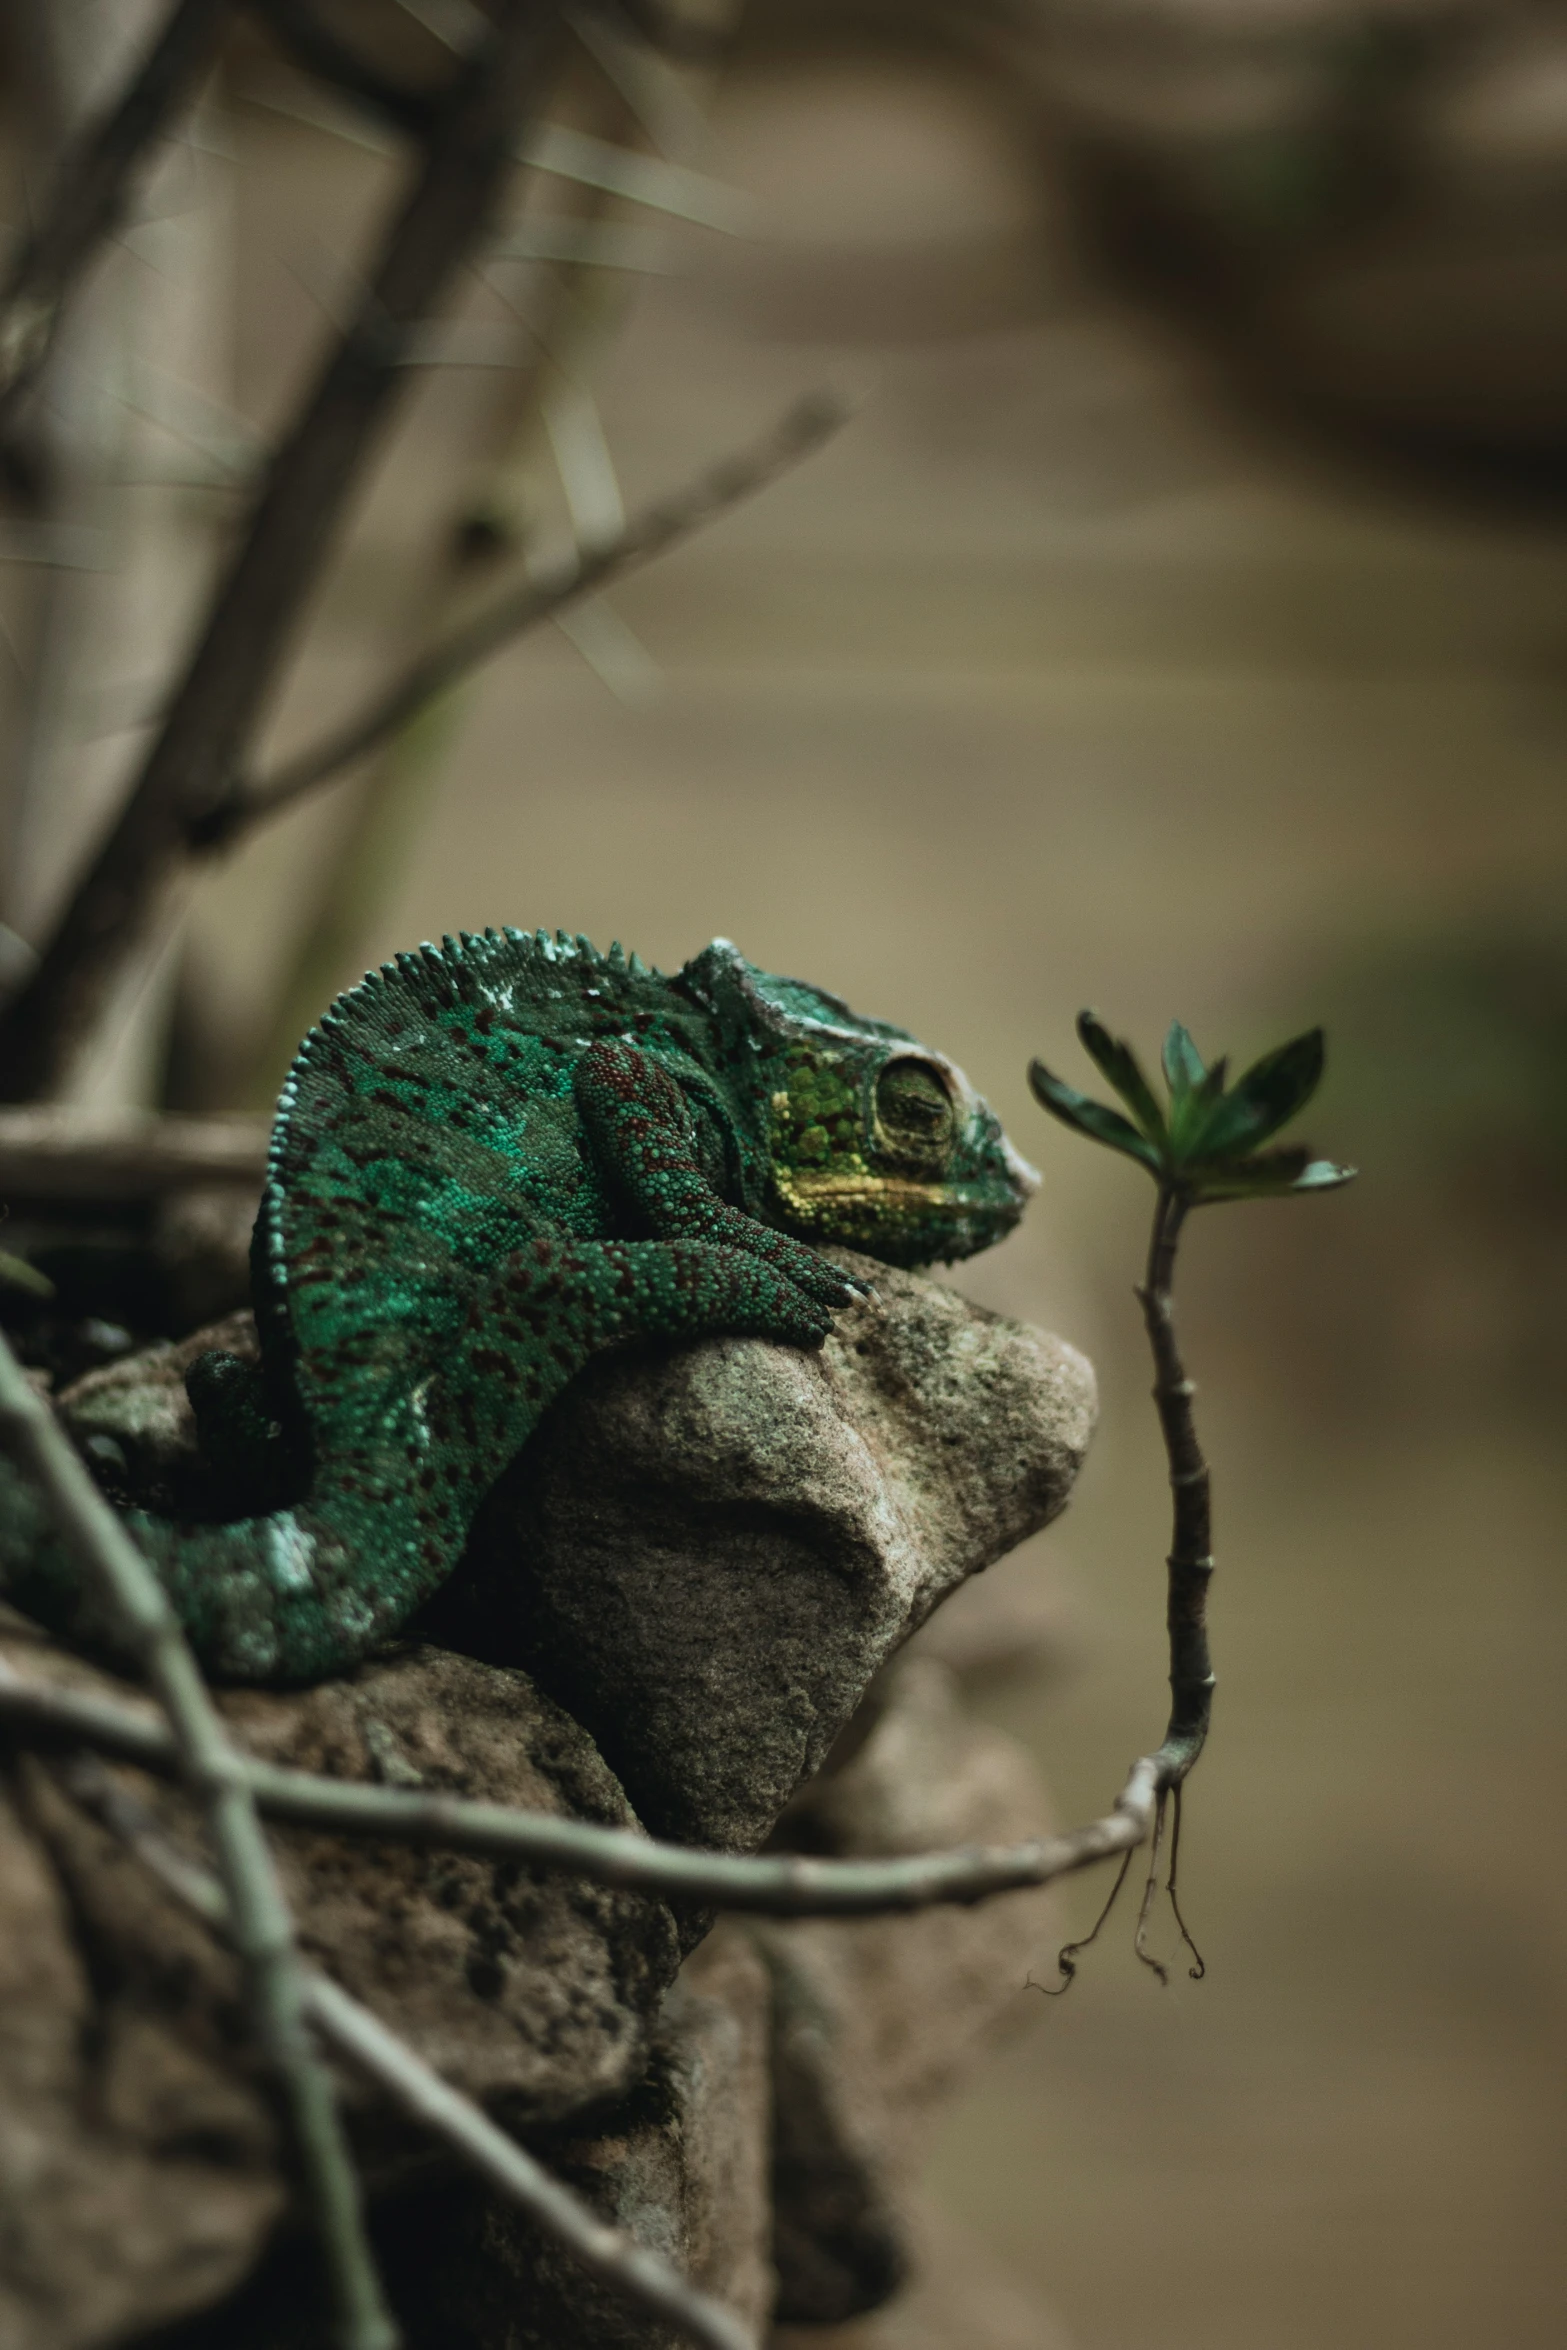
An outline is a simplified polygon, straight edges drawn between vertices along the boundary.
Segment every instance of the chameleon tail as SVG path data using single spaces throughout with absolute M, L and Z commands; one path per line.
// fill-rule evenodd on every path
M 427 1533 L 410 1507 L 377 1505 L 374 1547 L 366 1548 L 349 1495 L 329 1490 L 269 1516 L 212 1524 L 180 1524 L 143 1510 L 124 1511 L 122 1520 L 159 1575 L 206 1670 L 217 1679 L 275 1684 L 312 1682 L 346 1668 L 390 1638 L 458 1556 L 461 1535 L 443 1550 L 440 1569 L 432 1574 L 426 1559 Z M 117 1646 L 112 1624 L 81 1578 L 40 1497 L 8 1462 L 0 1462 L 0 1594 L 65 1640 L 112 1654 Z
M 826 1334 L 831 1310 L 748 1250 L 696 1241 L 577 1241 L 551 1235 L 503 1258 L 469 1308 L 468 1331 L 443 1369 L 386 1392 L 316 1433 L 317 1468 L 307 1496 L 284 1510 L 224 1523 L 182 1523 L 141 1510 L 126 1511 L 124 1521 L 159 1573 L 204 1666 L 217 1679 L 274 1684 L 310 1683 L 347 1669 L 390 1640 L 455 1568 L 479 1503 L 551 1403 L 588 1359 L 619 1339 L 652 1332 L 674 1337 L 725 1330 L 815 1346 Z M 69 1640 L 112 1649 L 113 1641 L 41 1501 L 13 1469 L 0 1462 L 0 1593 Z

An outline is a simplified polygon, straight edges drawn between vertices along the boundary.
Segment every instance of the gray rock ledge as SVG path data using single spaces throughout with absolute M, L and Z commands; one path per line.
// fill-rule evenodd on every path
M 722 1849 L 754 1849 L 799 1784 L 820 1765 L 875 1673 L 948 1593 L 1049 1522 L 1063 1509 L 1092 1431 L 1096 1390 L 1089 1362 L 1064 1341 L 986 1310 L 937 1282 L 835 1251 L 834 1260 L 873 1281 L 877 1295 L 844 1312 L 820 1354 L 738 1337 L 624 1351 L 594 1364 L 554 1409 L 481 1513 L 462 1573 L 435 1618 L 439 1637 L 493 1659 L 520 1664 L 590 1731 L 652 1832 Z

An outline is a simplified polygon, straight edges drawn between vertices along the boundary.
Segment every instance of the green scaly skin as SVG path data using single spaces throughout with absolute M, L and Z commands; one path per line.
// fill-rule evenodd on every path
M 262 1365 L 210 1353 L 188 1375 L 203 1450 L 259 1514 L 203 1525 L 128 1510 L 127 1523 L 156 1566 L 208 1671 L 239 1682 L 309 1683 L 348 1667 L 389 1640 L 454 1569 L 479 1502 L 569 1380 L 599 1351 L 634 1336 L 736 1332 L 814 1348 L 859 1286 L 809 1244 L 847 1244 L 894 1265 L 967 1257 L 1013 1227 L 1035 1180 L 957 1069 L 897 1028 L 857 1017 L 831 995 L 757 970 L 719 940 L 670 978 L 586 941 L 506 930 L 403 954 L 339 999 L 303 1044 L 281 1098 L 251 1260 Z M 36 1499 L 10 1472 L 0 1482 L 0 1590 L 67 1636 L 102 1635 Z

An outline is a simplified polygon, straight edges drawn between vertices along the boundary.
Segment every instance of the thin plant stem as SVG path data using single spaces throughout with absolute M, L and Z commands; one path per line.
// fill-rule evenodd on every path
M 1144 1280 L 1137 1290 L 1155 1362 L 1154 1396 L 1167 1455 L 1173 1522 L 1167 1566 L 1167 1622 L 1171 1708 L 1165 1738 L 1146 1763 L 1153 1776 L 1152 1848 L 1134 1936 L 1135 1955 L 1167 1985 L 1169 1972 L 1147 1949 L 1147 1933 L 1158 1890 L 1168 1799 L 1172 1798 L 1169 1893 L 1182 1939 L 1196 1962 L 1191 1979 L 1200 1980 L 1207 1969 L 1179 1911 L 1176 1882 L 1182 1786 L 1201 1753 L 1209 1729 L 1214 1679 L 1206 1628 L 1206 1598 L 1212 1571 L 1210 1477 L 1197 1437 L 1192 1407 L 1195 1388 L 1186 1374 L 1175 1334 L 1172 1290 L 1178 1244 L 1192 1199 L 1176 1185 L 1160 1184 Z M 1095 1940 L 1115 1905 L 1130 1865 L 1131 1849 L 1090 1934 L 1057 1954 L 1063 1981 L 1045 1995 L 1061 1996 L 1075 1979 L 1077 1954 Z
M 1179 1785 L 1197 1761 L 1209 1730 L 1214 1679 L 1206 1627 L 1207 1592 L 1212 1573 L 1210 1475 L 1198 1441 L 1192 1407 L 1195 1388 L 1186 1373 L 1176 1338 L 1172 1291 L 1177 1248 L 1190 1201 L 1184 1190 L 1161 1184 L 1151 1235 L 1146 1277 L 1138 1292 L 1157 1372 L 1153 1392 L 1168 1459 L 1173 1522 L 1168 1568 L 1167 1619 L 1170 1665 L 1171 1711 L 1165 1737 L 1157 1755 L 1161 1789 Z
M 84 1580 L 100 1597 L 126 1648 L 135 1656 L 167 1719 L 170 1757 L 200 1808 L 221 1873 L 256 2034 L 282 2092 L 328 2264 L 341 2350 L 395 2350 L 399 2337 L 386 2306 L 364 2228 L 358 2179 L 342 2128 L 332 2077 L 313 2046 L 303 2007 L 300 1964 L 290 1916 L 244 1766 L 223 1725 L 172 1607 L 151 1567 L 96 1486 L 43 1398 L 36 1392 L 6 1341 L 0 1337 L 0 1442 L 38 1487 Z
M 970 1903 L 1046 1883 L 1138 1848 L 1151 1831 L 1157 1782 L 1154 1757 L 1136 1764 L 1111 1813 L 1076 1830 L 1011 1846 L 973 1847 L 886 1859 L 826 1860 L 794 1855 L 743 1857 L 662 1844 L 636 1833 L 458 1798 L 329 1779 L 253 1761 L 242 1763 L 245 1782 L 263 1814 L 321 1831 L 522 1860 L 530 1865 L 729 1911 L 786 1916 L 860 1916 Z M 176 1756 L 166 1731 L 114 1701 L 25 1680 L 0 1661 L 0 1717 L 12 1735 L 40 1744 L 86 1744 L 162 1775 L 172 1775 Z

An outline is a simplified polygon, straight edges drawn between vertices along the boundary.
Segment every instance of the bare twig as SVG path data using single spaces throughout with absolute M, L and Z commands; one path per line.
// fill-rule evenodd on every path
M 761 441 L 707 469 L 690 484 L 642 509 L 616 537 L 601 546 L 580 550 L 504 595 L 419 658 L 353 718 L 269 776 L 242 786 L 190 823 L 187 834 L 193 848 L 225 845 L 256 823 L 286 807 L 375 749 L 479 664 L 523 632 L 664 552 L 772 482 L 836 432 L 852 411 L 834 395 L 818 392 L 795 404 Z
M 312 74 L 362 104 L 403 133 L 426 135 L 433 120 L 436 102 L 429 92 L 400 84 L 383 73 L 341 39 L 306 0 L 249 0 L 250 13 L 261 19 L 285 53 Z
M 86 1584 L 100 1595 L 126 1646 L 135 1654 L 167 1718 L 171 1757 L 201 1808 L 220 1869 L 259 2040 L 283 2092 L 327 2256 L 343 2350 L 394 2350 L 399 2337 L 386 2309 L 364 2229 L 356 2174 L 341 2127 L 331 2075 L 314 2050 L 304 2015 L 299 1963 L 291 1921 L 241 1758 L 230 1742 L 175 1614 L 151 1567 L 94 1484 L 44 1400 L 35 1392 L 7 1344 L 0 1338 L 0 1441 L 39 1488 Z
M 113 104 L 64 155 L 49 208 L 37 229 L 21 246 L 0 293 L 0 430 L 46 360 L 73 284 L 125 211 L 135 173 L 153 144 L 216 50 L 232 0 L 177 0 L 162 33 Z
M 542 2231 L 558 2240 L 585 2270 L 616 2294 L 669 2323 L 704 2350 L 756 2350 L 749 2331 L 723 2306 L 688 2282 L 670 2262 L 604 2221 L 466 2097 L 421 2060 L 408 2044 L 328 1976 L 305 1967 L 301 1982 L 306 2013 L 322 2037 L 370 2078 L 408 2114 L 442 2139 L 479 2177 L 522 2209 Z M 63 1773 L 69 1789 L 119 1835 L 170 1890 L 226 1937 L 232 1913 L 217 1880 L 171 1844 L 152 1815 L 90 1758 L 80 1758 Z
M 153 1197 L 172 1189 L 221 1183 L 260 1190 L 265 1174 L 269 1121 L 261 1116 L 160 1114 L 152 1112 L 91 1110 L 62 1104 L 0 1110 L 0 1200 L 19 1194 L 70 1199 Z
M 540 1867 L 731 1911 L 778 1915 L 858 1916 L 973 1902 L 1052 1881 L 1136 1848 L 1149 1837 L 1158 1789 L 1155 1757 L 1137 1763 L 1109 1815 L 1072 1831 L 1011 1846 L 975 1847 L 882 1859 L 824 1860 L 792 1855 L 749 1858 L 664 1845 L 634 1833 L 481 1802 L 323 1778 L 246 1760 L 244 1780 L 264 1814 L 326 1832 L 518 1859 Z M 161 1726 L 112 1701 L 24 1680 L 0 1662 L 0 1719 L 14 1733 L 42 1743 L 85 1743 L 165 1776 L 175 1768 L 173 1744 Z
M 460 69 L 431 131 L 422 166 L 348 326 L 271 465 L 250 525 L 127 803 L 76 888 L 32 975 L 0 1014 L 0 1099 L 29 1100 L 54 1086 L 152 917 L 163 885 L 185 853 L 188 822 L 224 794 L 280 665 L 293 627 L 399 384 L 408 382 L 409 336 L 429 321 L 460 264 L 487 229 L 510 171 L 519 123 L 550 70 L 563 34 L 555 13 L 540 0 L 500 0 L 483 45 Z

